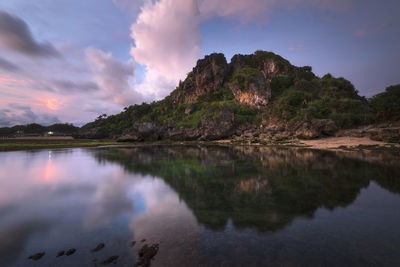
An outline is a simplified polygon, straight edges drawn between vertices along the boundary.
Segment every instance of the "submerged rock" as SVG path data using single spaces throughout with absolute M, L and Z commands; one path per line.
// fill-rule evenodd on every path
M 101 264 L 105 265 L 112 264 L 110 263 L 116 264 L 119 257 L 118 255 L 114 255 L 110 257 L 101 262 Z
M 63 256 L 65 253 L 65 252 L 66 251 L 62 250 L 58 252 L 56 256 L 57 257 Z
M 138 253 L 139 257 L 139 262 L 138 260 L 137 265 L 144 266 L 149 266 L 151 265 L 151 261 L 155 256 L 158 252 L 159 248 L 159 244 L 154 244 L 150 246 L 149 247 L 146 243 L 139 251 Z
M 136 244 L 136 241 L 132 241 L 130 244 L 131 248 L 132 247 Z
M 103 243 L 99 243 L 96 247 L 91 250 L 92 252 L 96 252 L 100 250 L 105 247 L 105 244 Z
M 141 241 L 142 243 L 146 241 L 146 239 L 142 239 Z
M 42 258 L 45 254 L 45 252 L 40 252 L 35 254 L 34 254 L 28 257 L 30 259 L 34 260 L 38 260 Z
M 76 249 L 74 248 L 72 248 L 70 249 L 66 252 L 67 257 L 68 256 L 69 256 L 75 253 L 76 251 Z

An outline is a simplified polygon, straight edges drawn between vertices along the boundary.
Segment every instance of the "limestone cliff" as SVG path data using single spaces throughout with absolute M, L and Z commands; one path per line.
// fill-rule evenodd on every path
M 235 55 L 228 64 L 224 54 L 212 54 L 198 61 L 196 65 L 184 81 L 180 83 L 176 90 L 171 93 L 172 100 L 175 104 L 182 103 L 188 104 L 196 102 L 199 96 L 222 88 L 227 88 L 231 90 L 236 100 L 241 104 L 253 107 L 259 107 L 267 105 L 271 101 L 272 95 L 270 84 L 273 78 L 278 77 L 287 76 L 297 68 L 292 66 L 289 62 L 281 57 L 270 52 L 261 51 L 257 51 L 253 54 L 249 55 Z

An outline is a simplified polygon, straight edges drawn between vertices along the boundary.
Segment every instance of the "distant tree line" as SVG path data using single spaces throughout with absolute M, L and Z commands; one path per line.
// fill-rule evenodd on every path
M 0 128 L 0 135 L 11 135 L 19 133 L 30 134 L 37 134 L 41 135 L 46 133 L 51 132 L 62 134 L 72 135 L 78 133 L 80 128 L 68 123 L 59 123 L 48 126 L 43 126 L 39 124 L 35 123 L 30 123 L 32 124 L 22 125 L 18 125 L 10 127 L 4 127 Z

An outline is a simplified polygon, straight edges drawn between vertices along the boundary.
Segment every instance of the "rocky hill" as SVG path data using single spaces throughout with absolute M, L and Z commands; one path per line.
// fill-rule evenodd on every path
M 195 67 L 171 94 L 163 100 L 147 104 L 129 106 L 119 114 L 107 117 L 103 116 L 81 128 L 82 137 L 115 138 L 122 141 L 189 140 L 212 140 L 228 138 L 238 139 L 277 140 L 292 138 L 314 138 L 333 135 L 339 130 L 380 122 L 378 113 L 379 104 L 383 105 L 380 110 L 393 117 L 384 121 L 399 121 L 398 99 L 390 104 L 392 111 L 385 110 L 387 101 L 394 101 L 390 94 L 399 94 L 400 86 L 395 87 L 387 95 L 375 97 L 370 101 L 360 96 L 351 83 L 343 78 L 336 78 L 329 74 L 318 78 L 309 66 L 301 67 L 294 66 L 287 60 L 271 52 L 257 51 L 250 55 L 235 55 L 229 64 L 223 54 L 211 54 L 198 61 Z

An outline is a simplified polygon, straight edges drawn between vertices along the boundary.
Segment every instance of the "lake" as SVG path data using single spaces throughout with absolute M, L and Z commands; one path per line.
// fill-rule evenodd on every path
M 335 152 L 290 148 L 238 146 L 194 146 L 151 146 L 20 151 L 0 153 L 0 266 L 99 266 L 102 261 L 113 255 L 119 256 L 115 266 L 133 266 L 138 260 L 138 251 L 145 244 L 159 244 L 159 250 L 150 266 L 400 266 L 400 170 L 399 157 L 388 152 L 369 151 L 359 152 Z M 57 251 L 75 248 L 76 252 L 69 256 L 56 257 Z M 37 261 L 29 260 L 29 256 L 42 251 L 46 254 Z M 90 251 L 101 242 L 106 246 L 98 252 Z

